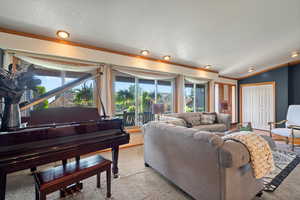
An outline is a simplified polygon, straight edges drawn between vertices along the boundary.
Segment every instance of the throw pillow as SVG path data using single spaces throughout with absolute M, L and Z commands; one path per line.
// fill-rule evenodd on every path
M 191 127 L 195 126 L 199 126 L 201 124 L 200 113 L 183 113 L 185 114 L 178 117 L 186 121 L 187 126 L 191 126 Z M 191 125 L 188 125 L 189 124 Z
M 202 113 L 201 116 L 201 124 L 206 125 L 208 125 L 216 123 L 216 119 L 217 119 L 216 113 Z

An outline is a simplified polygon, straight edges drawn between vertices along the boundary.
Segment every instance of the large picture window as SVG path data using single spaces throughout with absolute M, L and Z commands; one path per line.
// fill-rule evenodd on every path
M 123 118 L 125 126 L 139 126 L 149 121 L 154 120 L 154 115 L 152 112 L 152 105 L 156 103 L 160 103 L 165 105 L 165 113 L 169 113 L 173 112 L 173 80 L 151 80 L 128 76 L 124 74 L 119 74 L 115 76 L 114 89 L 115 112 L 115 116 Z
M 95 106 L 94 99 L 94 80 L 88 80 L 70 89 L 63 93 L 50 98 L 46 101 L 34 106 L 34 109 L 42 109 L 54 107 L 63 107 L 84 106 L 91 107 Z M 51 90 L 64 85 L 68 83 L 78 79 L 87 74 L 84 73 L 74 72 L 55 71 L 49 70 L 38 70 L 36 73 L 36 78 L 39 78 L 41 81 L 41 85 L 37 86 L 37 93 L 32 94 L 36 97 L 50 91 Z
M 185 112 L 202 112 L 206 111 L 206 98 L 207 84 L 202 84 L 194 83 L 187 81 L 185 81 L 185 99 L 184 97 L 185 103 Z
M 63 93 L 50 98 L 26 110 L 22 111 L 22 116 L 28 116 L 31 110 L 41 110 L 56 107 L 71 107 L 75 106 L 88 107 L 95 107 L 94 94 L 94 87 L 95 85 L 94 80 L 88 80 L 78 85 L 73 88 L 71 88 Z M 34 71 L 35 77 L 41 80 L 41 84 L 36 87 L 36 91 L 26 91 L 23 96 L 21 102 L 29 101 L 42 95 L 54 89 L 64 85 L 70 82 L 78 79 L 87 74 L 83 72 L 70 72 L 40 68 L 39 66 L 35 66 L 35 70 Z M 21 66 L 25 67 L 31 64 L 24 61 L 22 61 Z

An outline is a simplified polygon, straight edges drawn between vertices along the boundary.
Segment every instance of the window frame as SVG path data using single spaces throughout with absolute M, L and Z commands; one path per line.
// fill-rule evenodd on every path
M 139 109 L 138 110 L 139 105 L 138 96 L 139 92 L 138 90 L 139 84 L 139 80 L 147 80 L 154 81 L 154 91 L 155 95 L 154 102 L 157 103 L 158 97 L 158 81 L 160 81 L 160 79 L 149 79 L 141 78 L 123 73 L 115 71 L 113 74 L 113 92 L 114 96 L 113 101 L 114 111 L 113 115 L 117 114 L 116 113 L 116 110 L 115 95 L 117 91 L 115 86 L 117 81 L 117 77 L 120 76 L 133 78 L 134 80 L 135 93 L 134 94 L 135 104 L 134 102 L 135 108 L 135 125 L 138 126 L 142 125 L 141 122 L 138 121 Z M 171 101 L 171 113 L 174 112 L 175 104 L 174 106 L 175 100 L 175 79 L 166 79 L 162 81 L 168 81 L 172 84 L 170 85 L 171 89 L 171 96 L 172 94 Z
M 76 73 L 68 72 L 69 71 L 55 70 L 52 71 L 56 71 L 59 75 L 60 76 L 50 75 L 52 74 L 48 75 L 47 76 L 47 72 L 48 70 L 39 69 L 39 71 L 44 72 L 44 74 L 36 74 L 36 76 L 38 76 L 43 77 L 41 76 L 50 77 L 56 77 L 60 79 L 60 82 L 58 87 L 60 87 L 66 84 L 68 78 L 72 78 L 79 77 L 81 76 L 77 76 Z M 97 107 L 96 104 L 96 98 L 94 93 L 95 87 L 97 87 L 96 81 L 95 80 L 91 80 L 94 82 L 92 83 L 93 89 L 93 106 L 88 106 L 91 107 Z M 65 102 L 66 103 L 63 99 L 61 107 L 65 107 L 66 106 Z M 86 74 L 84 71 L 82 74 Z M 72 76 L 68 76 L 69 73 Z M 65 95 L 63 92 L 61 95 Z M 75 86 L 76 87 L 79 85 Z M 89 81 L 88 79 L 87 81 Z
M 208 104 L 209 99 L 208 97 L 209 93 L 208 91 L 209 83 L 202 83 L 204 84 L 198 83 L 193 83 L 186 80 L 184 82 L 184 112 L 188 112 L 186 110 L 186 98 L 185 94 L 186 95 L 185 91 L 186 87 L 186 84 L 188 84 L 192 85 L 193 101 L 193 111 L 191 112 L 201 112 L 196 110 L 196 93 L 197 85 L 205 86 L 204 87 L 204 111 L 205 113 L 208 109 L 209 103 Z

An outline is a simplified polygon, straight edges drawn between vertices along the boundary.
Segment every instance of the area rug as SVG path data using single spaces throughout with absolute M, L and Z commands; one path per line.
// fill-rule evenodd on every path
M 300 162 L 300 157 L 296 153 L 288 151 L 280 150 L 274 150 L 273 153 L 273 157 L 275 165 L 275 170 L 274 170 L 269 174 L 267 176 L 263 178 L 264 184 L 265 186 L 264 191 L 269 192 L 274 192 L 284 180 L 296 167 Z

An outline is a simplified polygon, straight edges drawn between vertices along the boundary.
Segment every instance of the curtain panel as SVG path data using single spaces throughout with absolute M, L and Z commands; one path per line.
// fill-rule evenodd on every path
M 30 56 L 26 56 L 19 54 L 14 54 L 13 56 L 19 59 L 35 65 L 39 66 L 43 68 L 55 70 L 65 71 L 78 72 L 90 72 L 94 71 L 100 67 L 99 65 L 88 65 L 81 63 L 77 63 L 64 61 L 60 61 L 58 60 L 39 57 Z
M 106 112 L 106 115 L 111 117 L 112 116 L 114 112 L 113 99 L 113 84 L 112 67 L 109 65 L 103 65 L 99 71 L 101 71 L 103 74 L 96 79 L 97 90 L 96 91 L 95 90 L 97 99 L 96 104 L 100 115 L 102 115 L 104 114 L 100 103 L 100 97 L 101 99 Z
M 175 101 L 177 105 L 175 105 L 177 108 L 176 112 L 180 113 L 184 112 L 184 84 L 185 80 L 183 75 L 178 75 L 176 78 L 176 90 L 175 95 L 176 93 L 175 97 L 176 101 Z

